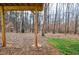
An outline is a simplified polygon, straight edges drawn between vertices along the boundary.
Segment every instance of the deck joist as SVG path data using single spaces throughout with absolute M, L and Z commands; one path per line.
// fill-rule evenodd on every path
M 43 9 L 43 3 L 0 3 L 0 9 L 1 11 L 3 6 L 4 11 L 11 11 L 24 10 L 22 11 L 26 10 L 37 11 L 35 10 L 40 11 L 44 10 Z

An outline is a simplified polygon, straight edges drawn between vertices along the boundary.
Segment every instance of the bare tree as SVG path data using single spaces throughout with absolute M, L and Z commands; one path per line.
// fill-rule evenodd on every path
M 55 17 L 54 24 L 53 33 L 55 33 L 55 30 L 56 24 L 57 15 L 58 11 L 57 13 L 58 8 L 58 4 L 57 2 L 56 7 Z
M 43 37 L 46 31 L 46 21 L 47 13 L 46 15 L 47 7 L 45 3 L 44 6 L 44 17 L 42 29 L 42 35 Z
M 69 19 L 70 15 L 69 8 L 70 4 L 68 2 L 67 4 L 66 11 L 66 15 L 65 26 L 65 33 L 69 33 Z
M 48 11 L 47 9 L 47 13 L 48 19 L 47 17 L 48 21 L 48 33 L 49 31 L 49 25 L 50 27 L 49 20 L 50 20 L 49 17 L 50 16 L 49 13 L 49 2 L 47 5 Z
M 61 23 L 60 18 L 61 15 L 60 12 L 61 14 L 60 5 L 59 3 L 59 16 L 58 14 L 59 18 L 58 16 L 59 21 L 59 25 L 58 32 L 60 33 L 61 32 L 60 29 L 60 21 Z
M 24 12 L 22 10 L 21 15 L 22 24 L 21 27 L 22 25 L 21 32 L 24 33 L 24 14 L 23 16 Z
M 76 12 L 75 19 L 75 30 L 74 34 L 78 33 L 77 32 L 78 22 L 78 12 L 77 12 Z M 77 11 L 78 11 L 78 3 L 77 5 L 76 3 L 77 6 L 75 7 L 76 11 Z

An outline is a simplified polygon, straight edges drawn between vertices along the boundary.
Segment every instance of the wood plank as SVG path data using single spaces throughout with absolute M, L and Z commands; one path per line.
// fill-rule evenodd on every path
M 1 6 L 3 6 L 5 12 L 6 11 L 11 11 L 24 10 L 29 10 L 33 11 L 37 10 L 38 11 L 42 11 L 43 9 L 43 4 L 37 3 L 39 4 L 35 4 L 31 3 L 33 4 L 22 4 L 24 5 L 20 4 L 0 4 L 0 9 L 1 11 Z
M 2 47 L 5 47 L 6 45 L 6 40 L 5 29 L 5 25 L 4 14 L 4 10 L 2 6 L 1 13 L 1 20 L 2 32 Z

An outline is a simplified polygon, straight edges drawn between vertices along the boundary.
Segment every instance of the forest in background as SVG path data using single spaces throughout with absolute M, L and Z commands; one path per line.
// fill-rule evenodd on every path
M 43 11 L 40 12 L 40 10 L 37 14 L 38 20 L 38 32 L 42 32 L 42 34 L 47 33 L 45 32 L 60 33 L 69 33 L 78 34 L 79 32 L 79 4 L 77 3 L 44 3 L 44 6 Z M 20 32 L 24 33 L 25 32 L 34 32 L 34 17 L 31 11 L 8 11 L 6 12 L 5 13 L 5 21 L 6 27 L 5 25 L 6 31 L 7 32 L 16 32 L 16 33 Z M 1 23 L 1 18 L 0 21 Z M 1 28 L 0 29 L 1 32 Z M 0 26 L 1 27 L 1 24 Z

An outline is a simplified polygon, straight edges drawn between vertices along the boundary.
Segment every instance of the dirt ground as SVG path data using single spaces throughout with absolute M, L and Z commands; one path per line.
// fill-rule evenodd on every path
M 75 38 L 79 39 L 79 35 L 77 34 L 78 35 L 72 34 L 65 34 L 67 35 L 63 34 L 56 34 L 48 33 L 44 35 L 46 36 L 41 36 L 41 34 L 38 34 L 38 41 L 40 45 L 41 43 L 41 47 L 38 49 L 37 49 L 31 45 L 35 44 L 34 43 L 34 33 L 6 33 L 6 42 L 7 46 L 5 47 L 1 47 L 2 45 L 1 32 L 0 34 L 0 55 L 60 55 L 63 53 L 60 53 L 57 49 L 53 47 L 49 44 L 48 45 L 47 38 L 50 37 L 58 37 L 63 38 L 61 37 L 70 38 Z
M 1 32 L 0 35 L 0 55 L 57 55 L 62 54 L 55 48 L 54 48 L 48 44 L 47 39 L 46 37 L 42 37 L 39 33 L 38 36 L 39 41 L 38 39 L 39 44 L 41 44 L 41 47 L 38 49 L 37 49 L 31 45 L 35 44 L 34 43 L 34 33 L 6 33 L 6 40 L 7 44 L 6 42 L 7 46 L 5 47 L 1 47 L 2 45 L 1 41 L 2 43 L 1 36 Z
M 48 33 L 47 32 L 46 37 L 53 37 L 64 38 L 68 38 L 79 39 L 79 34 L 68 34 L 58 33 L 54 34 L 50 33 Z

